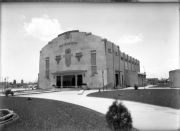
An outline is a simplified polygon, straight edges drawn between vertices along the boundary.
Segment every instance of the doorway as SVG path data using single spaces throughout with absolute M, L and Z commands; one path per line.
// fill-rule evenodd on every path
M 77 75 L 77 85 L 78 87 L 82 85 L 83 81 L 82 75 Z
M 64 76 L 63 77 L 63 86 L 64 88 L 68 88 L 75 87 L 75 75 L 66 75 Z
M 61 76 L 57 76 L 56 79 L 56 85 L 59 89 L 61 86 Z
M 118 86 L 119 84 L 119 74 L 115 74 L 115 85 Z

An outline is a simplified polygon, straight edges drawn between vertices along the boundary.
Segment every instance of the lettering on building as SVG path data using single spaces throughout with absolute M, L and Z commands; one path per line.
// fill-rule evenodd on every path
M 61 45 L 59 45 L 60 48 L 64 46 L 73 45 L 79 44 L 77 43 L 79 42 L 67 42 Z

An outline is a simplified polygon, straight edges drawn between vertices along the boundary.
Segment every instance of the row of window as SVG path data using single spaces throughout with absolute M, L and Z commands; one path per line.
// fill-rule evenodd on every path
M 122 55 L 121 57 L 121 61 L 122 60 L 128 61 L 134 64 L 139 64 L 135 62 L 130 60 L 124 59 Z M 109 47 L 108 49 L 108 53 L 112 53 L 112 51 Z M 118 56 L 119 56 L 119 54 L 116 50 L 115 55 Z
M 125 69 L 134 70 L 132 71 L 137 71 L 139 67 L 140 66 L 130 65 L 126 63 L 125 64 Z
M 112 53 L 112 51 L 109 47 L 108 49 L 108 53 Z M 115 54 L 117 56 L 120 54 L 116 51 Z

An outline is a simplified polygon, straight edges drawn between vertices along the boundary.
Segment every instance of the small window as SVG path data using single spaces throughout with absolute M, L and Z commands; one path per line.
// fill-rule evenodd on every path
M 48 80 L 49 78 L 49 58 L 48 56 L 45 60 L 45 76 Z
M 118 56 L 118 52 L 115 52 L 116 56 Z
M 123 60 L 123 57 L 121 55 L 121 60 Z
M 92 74 L 93 77 L 96 73 L 97 75 L 97 66 L 91 66 Z
M 108 53 L 112 53 L 111 49 L 109 47 L 108 52 Z
M 92 51 L 91 52 L 91 72 L 93 77 L 95 74 L 97 74 L 97 70 L 96 59 L 96 51 L 94 50 Z

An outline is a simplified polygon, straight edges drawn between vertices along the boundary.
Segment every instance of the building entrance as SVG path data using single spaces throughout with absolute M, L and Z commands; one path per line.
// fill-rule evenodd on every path
M 66 75 L 64 76 L 63 77 L 63 87 L 65 88 L 69 87 L 67 88 L 74 87 L 75 87 L 75 75 Z
M 80 75 L 66 75 L 56 76 L 56 87 L 61 88 L 59 87 L 68 88 L 80 87 L 81 86 L 83 82 L 83 78 L 82 74 L 78 74 Z
M 119 74 L 115 74 L 115 85 L 118 86 L 119 84 Z
M 82 75 L 78 75 L 77 78 L 77 86 L 80 87 L 82 85 L 83 81 Z
M 56 79 L 56 85 L 59 89 L 61 86 L 61 76 L 57 76 Z

